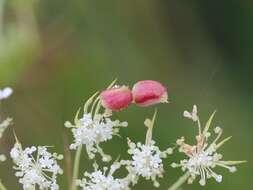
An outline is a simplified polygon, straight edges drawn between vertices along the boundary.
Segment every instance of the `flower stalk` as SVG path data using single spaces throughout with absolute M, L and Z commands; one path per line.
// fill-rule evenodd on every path
M 7 190 L 5 186 L 2 184 L 1 179 L 0 181 L 0 190 Z
M 150 144 L 152 140 L 152 137 L 153 129 L 157 114 L 157 109 L 156 109 L 153 116 L 152 120 L 148 119 L 146 119 L 144 123 L 148 129 L 147 128 L 146 139 L 145 143 L 146 145 L 150 145 Z
M 76 181 L 78 178 L 80 163 L 81 154 L 82 148 L 82 146 L 79 146 L 76 152 L 74 163 L 73 172 L 72 185 L 71 190 L 75 190 L 77 189 L 76 182 Z
M 186 172 L 185 174 L 178 179 L 175 183 L 170 186 L 168 190 L 178 190 L 187 180 L 190 176 L 190 172 Z

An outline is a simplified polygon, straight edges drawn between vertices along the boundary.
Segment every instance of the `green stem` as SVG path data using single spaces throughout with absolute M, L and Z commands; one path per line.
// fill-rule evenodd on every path
M 187 172 L 182 176 L 171 186 L 170 186 L 168 190 L 177 190 L 186 182 L 190 175 L 190 174 L 191 173 Z
M 2 184 L 1 179 L 0 181 L 0 190 L 7 190 L 5 186 Z
M 82 148 L 82 146 L 79 146 L 76 152 L 74 163 L 73 171 L 72 184 L 71 190 L 75 190 L 77 189 L 76 185 L 76 181 L 78 178 L 79 171 L 80 161 L 81 154 Z

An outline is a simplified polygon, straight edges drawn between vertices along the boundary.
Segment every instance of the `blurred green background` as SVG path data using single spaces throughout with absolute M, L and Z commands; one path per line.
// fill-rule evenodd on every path
M 118 78 L 119 84 L 133 85 L 137 80 L 150 79 L 159 80 L 168 87 L 170 100 L 170 104 L 157 106 L 159 113 L 154 133 L 154 137 L 162 149 L 182 135 L 193 141 L 196 130 L 191 122 L 182 117 L 182 112 L 186 109 L 191 109 L 193 104 L 197 103 L 203 123 L 207 119 L 214 109 L 218 109 L 214 124 L 224 127 L 224 137 L 232 135 L 233 139 L 222 148 L 224 159 L 233 160 L 248 160 L 249 162 L 238 167 L 238 172 L 232 174 L 225 170 L 217 170 L 224 176 L 223 183 L 219 184 L 210 179 L 208 185 L 203 188 L 196 182 L 192 185 L 185 185 L 183 189 L 192 190 L 202 189 L 213 190 L 239 190 L 249 190 L 253 188 L 253 155 L 252 150 L 253 142 L 252 138 L 253 104 L 253 61 L 253 2 L 245 0 L 239 1 L 234 0 L 226 1 L 205 1 L 197 0 L 193 1 L 131 0 L 109 0 L 105 1 L 91 0 L 52 0 L 34 1 L 10 0 L 6 1 L 0 0 L 0 88 L 7 86 L 14 87 L 15 94 L 1 105 L 2 115 L 13 117 L 15 122 L 13 127 L 24 146 L 39 145 L 55 145 L 53 149 L 64 154 L 64 149 L 72 140 L 71 133 L 63 127 L 64 121 L 72 119 L 76 111 L 91 94 L 106 87 L 114 78 Z M 155 107 L 141 108 L 131 106 L 127 110 L 116 114 L 118 118 L 129 120 L 129 128 L 121 130 L 123 139 L 115 138 L 104 146 L 107 152 L 111 152 L 116 158 L 119 153 L 123 159 L 128 157 L 125 152 L 127 148 L 126 137 L 130 137 L 134 141 L 144 141 L 145 133 L 143 122 L 146 117 L 152 116 Z M 0 165 L 0 175 L 9 190 L 21 189 L 14 174 L 10 160 Z M 164 163 L 168 171 L 162 180 L 160 189 L 165 189 L 183 173 L 179 170 L 170 168 L 168 164 L 179 156 L 174 156 L 167 159 Z M 12 129 L 8 129 L 1 141 L 0 151 L 7 154 L 14 142 Z M 92 171 L 91 163 L 83 152 L 82 163 L 82 171 Z M 141 181 L 134 189 L 154 189 L 149 181 Z M 67 189 L 68 179 L 61 175 L 60 180 L 62 190 Z

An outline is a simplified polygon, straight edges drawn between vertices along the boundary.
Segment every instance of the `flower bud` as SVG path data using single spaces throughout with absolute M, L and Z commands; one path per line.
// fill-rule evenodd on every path
M 117 111 L 121 110 L 127 107 L 132 101 L 132 94 L 130 89 L 126 86 L 116 86 L 112 88 L 105 90 L 100 94 L 101 102 L 102 106 L 108 110 Z
M 168 98 L 168 94 L 166 88 L 160 83 L 156 81 L 148 80 L 143 80 L 145 81 L 140 81 L 135 84 L 132 90 L 133 98 L 134 102 L 138 105 L 143 107 L 152 105 L 160 103 L 166 103 Z

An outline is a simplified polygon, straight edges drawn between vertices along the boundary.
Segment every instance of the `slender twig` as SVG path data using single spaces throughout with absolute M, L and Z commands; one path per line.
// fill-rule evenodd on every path
M 182 176 L 171 186 L 170 186 L 168 190 L 177 190 L 186 182 L 190 175 L 190 174 L 191 173 L 187 172 Z

